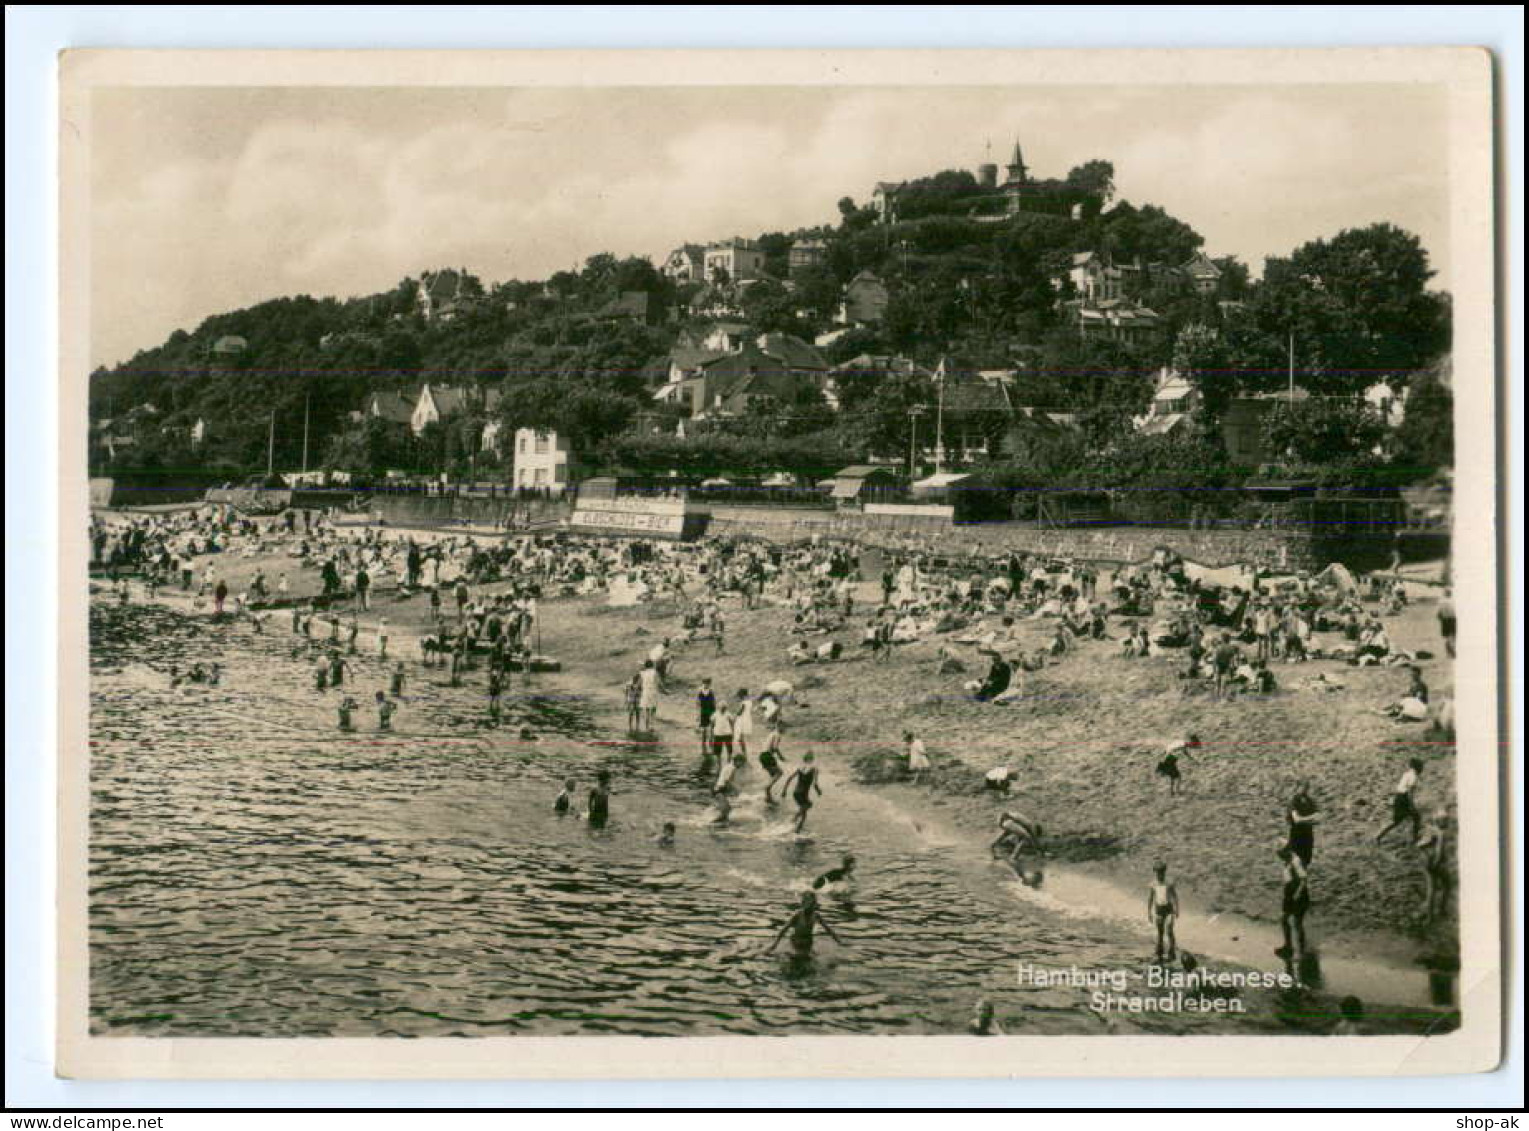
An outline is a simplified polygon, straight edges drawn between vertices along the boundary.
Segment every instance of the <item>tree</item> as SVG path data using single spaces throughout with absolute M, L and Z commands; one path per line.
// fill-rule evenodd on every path
M 1189 323 L 1180 330 L 1173 344 L 1172 367 L 1197 390 L 1200 396 L 1206 431 L 1213 431 L 1223 416 L 1232 399 L 1240 389 L 1240 382 L 1231 367 L 1227 349 L 1218 329 L 1203 323 Z
M 1370 455 L 1385 435 L 1384 423 L 1367 403 L 1357 398 L 1312 398 L 1305 400 L 1277 402 L 1264 418 L 1262 430 L 1267 451 L 1280 454 L 1286 461 L 1301 464 L 1336 463 Z
M 1433 273 L 1418 236 L 1383 222 L 1361 229 L 1346 229 L 1330 240 L 1315 240 L 1301 246 L 1288 259 L 1268 258 L 1263 281 L 1255 293 L 1254 314 L 1264 331 L 1282 338 L 1293 332 L 1299 381 L 1312 392 L 1335 395 L 1356 395 L 1376 381 L 1393 376 L 1404 381 L 1433 361 L 1448 347 L 1451 332 L 1449 296 L 1426 290 Z
M 1107 160 L 1095 159 L 1073 168 L 1066 177 L 1066 183 L 1077 201 L 1083 205 L 1083 217 L 1086 221 L 1096 216 L 1113 200 L 1115 189 L 1113 164 Z
M 1399 465 L 1421 477 L 1440 468 L 1454 466 L 1454 416 L 1452 392 L 1444 377 L 1449 371 L 1447 363 L 1430 368 L 1415 378 L 1408 391 L 1404 416 L 1393 437 L 1394 458 Z

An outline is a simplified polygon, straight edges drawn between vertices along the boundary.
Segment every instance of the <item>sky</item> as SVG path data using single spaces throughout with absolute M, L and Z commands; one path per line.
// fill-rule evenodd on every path
M 220 312 L 291 294 L 344 297 L 379 292 L 427 269 L 464 266 L 486 282 L 543 278 L 601 251 L 663 258 L 675 245 L 836 222 L 842 196 L 868 204 L 873 184 L 1006 160 L 1017 137 L 1033 177 L 1059 176 L 1093 157 L 1113 161 L 1119 199 L 1160 205 L 1201 232 L 1211 255 L 1236 255 L 1259 273 L 1264 259 L 1347 228 L 1385 220 L 1418 234 L 1448 289 L 1447 140 L 1441 90 L 1414 86 L 1055 87 L 229 88 L 108 88 L 93 95 L 91 160 L 92 364 L 112 365 Z

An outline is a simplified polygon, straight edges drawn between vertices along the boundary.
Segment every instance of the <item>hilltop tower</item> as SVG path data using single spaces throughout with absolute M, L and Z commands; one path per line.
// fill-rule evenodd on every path
M 977 180 L 980 187 L 990 189 L 997 187 L 997 165 L 993 163 L 982 163 L 977 168 Z
M 1011 159 L 1006 167 L 1007 175 L 1007 184 L 1020 184 L 1029 182 L 1028 170 L 1024 160 L 1020 143 L 1016 138 Z

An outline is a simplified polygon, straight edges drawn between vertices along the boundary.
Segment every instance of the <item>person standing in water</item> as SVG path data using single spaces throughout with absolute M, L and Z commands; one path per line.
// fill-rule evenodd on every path
M 725 825 L 729 823 L 732 806 L 732 798 L 736 790 L 734 783 L 737 773 L 745 766 L 746 758 L 741 754 L 734 754 L 732 758 L 724 762 L 712 791 L 718 813 L 713 823 L 719 825 Z
M 1147 906 L 1148 917 L 1156 932 L 1155 959 L 1160 961 L 1177 957 L 1175 925 L 1179 912 L 1179 903 L 1176 885 L 1166 880 L 1167 864 L 1159 862 L 1153 866 L 1154 878 L 1149 887 Z
M 735 750 L 746 757 L 748 753 L 748 744 L 752 737 L 753 729 L 753 704 L 746 689 L 740 689 L 736 696 L 737 704 L 733 722 L 734 744 Z
M 563 789 L 556 797 L 553 804 L 554 812 L 559 816 L 564 816 L 569 812 L 572 805 L 573 792 L 576 786 L 576 781 L 572 777 L 565 780 Z
M 794 822 L 795 831 L 800 835 L 812 804 L 814 790 L 820 797 L 823 792 L 818 780 L 818 770 L 814 764 L 814 754 L 810 751 L 803 755 L 803 764 L 793 771 L 782 786 L 782 792 L 791 791 L 797 810 Z
M 704 761 L 708 761 L 712 753 L 712 736 L 713 720 L 716 713 L 717 703 L 710 678 L 703 678 L 696 696 L 701 753 Z
M 387 695 L 384 691 L 378 690 L 375 697 L 378 716 L 379 731 L 391 731 L 393 714 L 397 711 L 396 705 Z
M 588 822 L 591 827 L 597 829 L 605 828 L 609 820 L 610 792 L 610 771 L 603 769 L 597 772 L 597 783 L 590 791 L 588 797 Z
M 775 937 L 769 949 L 772 954 L 783 938 L 790 934 L 793 960 L 800 962 L 811 958 L 816 927 L 821 926 L 837 944 L 845 945 L 822 916 L 816 894 L 810 890 L 802 893 L 799 906 L 787 920 Z

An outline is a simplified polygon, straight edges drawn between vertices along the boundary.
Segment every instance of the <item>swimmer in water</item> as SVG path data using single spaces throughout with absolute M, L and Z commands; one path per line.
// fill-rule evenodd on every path
M 676 828 L 674 822 L 665 822 L 660 833 L 655 839 L 655 843 L 660 847 L 668 848 L 673 846 L 675 842 Z
M 814 879 L 812 885 L 813 889 L 820 890 L 832 884 L 847 884 L 852 883 L 856 860 L 854 856 L 848 852 L 842 855 L 840 866 L 823 873 Z
M 811 957 L 814 943 L 815 928 L 820 925 L 837 944 L 845 945 L 821 915 L 817 895 L 810 890 L 802 893 L 799 905 L 777 934 L 768 951 L 773 953 L 783 938 L 790 934 L 793 960 L 802 961 Z
M 572 803 L 572 795 L 576 785 L 575 779 L 570 778 L 565 780 L 563 789 L 554 800 L 554 812 L 560 816 L 566 815 L 570 810 Z
M 982 999 L 978 1001 L 973 1019 L 968 1026 L 968 1030 L 971 1035 L 981 1036 L 1006 1035 L 1000 1024 L 996 1020 L 994 1007 L 988 999 Z
M 1156 934 L 1155 959 L 1162 960 L 1175 958 L 1177 951 L 1174 926 L 1179 913 L 1179 904 L 1176 886 L 1166 879 L 1167 865 L 1161 862 L 1154 865 L 1154 878 L 1149 887 L 1147 910 L 1149 920 L 1154 926 Z

